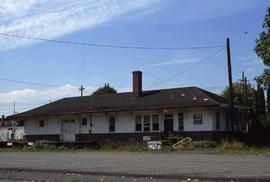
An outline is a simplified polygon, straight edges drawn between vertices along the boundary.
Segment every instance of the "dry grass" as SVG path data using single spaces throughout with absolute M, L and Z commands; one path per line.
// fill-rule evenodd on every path
M 220 146 L 219 148 L 222 150 L 241 150 L 247 147 L 246 146 L 244 143 L 243 143 L 239 141 L 235 140 L 231 141 L 223 141 Z

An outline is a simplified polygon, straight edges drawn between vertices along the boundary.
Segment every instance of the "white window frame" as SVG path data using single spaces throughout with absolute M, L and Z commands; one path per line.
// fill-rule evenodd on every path
M 160 115 L 158 114 L 154 114 L 150 115 L 152 116 L 151 120 L 152 118 L 152 123 L 151 121 L 152 124 L 152 128 L 151 126 L 152 130 L 152 131 L 156 132 L 160 131 Z M 158 125 L 158 130 L 154 130 L 154 116 L 158 116 L 158 118 L 157 122 L 155 121 Z
M 203 114 L 194 114 L 193 117 L 193 125 L 202 125 L 203 123 Z M 195 117 L 197 117 L 201 118 L 199 119 Z
M 178 118 L 178 131 L 184 131 L 184 112 L 178 112 L 178 116 L 177 114 Z M 180 117 L 182 118 L 181 125 L 180 124 Z M 182 126 L 182 129 L 179 127 Z M 183 116 L 180 116 L 181 114 Z
M 143 130 L 143 115 L 135 115 L 135 132 L 142 132 Z M 137 130 L 137 120 L 136 121 L 137 117 L 140 117 L 140 121 L 138 121 L 138 122 L 140 125 L 141 129 L 139 130 Z M 140 122 L 141 123 L 139 123 L 139 122 Z
M 87 126 L 88 124 L 88 118 L 87 117 L 83 117 L 81 120 L 81 126 Z M 86 124 L 83 124 L 83 123 L 86 118 Z
M 149 114 L 145 115 L 143 115 L 143 132 L 151 132 L 151 115 Z M 145 119 L 146 115 L 148 117 L 149 115 L 149 126 L 145 126 Z M 149 128 L 149 131 L 145 131 L 145 128 Z
M 114 116 L 109 116 L 108 120 L 109 118 L 109 124 L 108 122 L 109 125 L 109 129 L 108 127 L 109 133 L 115 133 L 116 131 L 116 117 Z M 114 118 L 114 131 L 111 131 L 111 118 Z

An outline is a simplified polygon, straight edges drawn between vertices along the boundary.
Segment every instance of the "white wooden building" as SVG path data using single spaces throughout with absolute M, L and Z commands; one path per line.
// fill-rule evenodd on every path
M 228 136 L 231 131 L 244 131 L 245 125 L 243 114 L 245 107 L 239 106 L 235 106 L 235 116 L 233 122 L 229 121 L 228 112 L 229 107 L 228 102 L 225 98 L 197 87 L 172 88 L 168 89 L 142 91 L 142 73 L 136 70 L 133 74 L 133 91 L 131 92 L 98 95 L 66 98 L 42 106 L 16 115 L 16 118 L 24 120 L 25 136 L 29 141 L 38 140 L 77 141 L 95 141 L 99 142 L 107 139 L 115 141 L 125 141 L 134 140 L 138 141 L 149 140 L 162 140 L 170 134 L 174 134 L 188 136 L 196 140 L 215 140 L 215 139 Z

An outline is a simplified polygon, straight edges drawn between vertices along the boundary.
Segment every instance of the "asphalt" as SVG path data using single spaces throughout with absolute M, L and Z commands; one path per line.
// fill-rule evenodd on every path
M 52 174 L 56 173 L 61 175 L 72 174 L 80 176 L 90 176 L 95 177 L 102 176 L 134 178 L 147 178 L 168 179 L 172 180 L 177 179 L 187 179 L 189 178 L 203 180 L 226 180 L 233 179 L 239 181 L 243 181 L 270 180 L 270 157 L 258 156 L 236 155 L 199 154 L 195 153 L 191 154 L 187 153 L 130 153 L 122 152 L 118 153 L 108 152 L 83 152 L 79 153 L 65 152 L 0 152 L 0 174 L 3 180 L 3 174 L 15 177 L 24 174 L 22 173 L 36 174 L 40 173 L 45 174 Z

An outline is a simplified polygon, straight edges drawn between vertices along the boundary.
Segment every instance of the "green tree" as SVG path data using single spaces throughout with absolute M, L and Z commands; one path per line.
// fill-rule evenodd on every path
M 255 103 L 256 109 L 256 113 L 258 121 L 262 124 L 264 128 L 270 130 L 270 118 L 267 116 L 266 111 L 266 105 L 264 91 L 263 87 L 262 87 L 259 82 L 257 85 L 256 100 L 255 98 L 256 105 Z
M 99 88 L 90 95 L 98 95 L 112 93 L 117 93 L 117 90 L 116 90 L 112 87 L 109 86 L 109 84 L 105 84 L 104 86 Z
M 255 50 L 256 54 L 261 58 L 266 67 L 263 73 L 255 79 L 258 81 L 262 84 L 266 86 L 270 84 L 270 7 L 268 7 L 264 18 L 263 25 L 263 32 L 261 33 L 260 34 L 258 39 L 256 39 L 256 43 Z
M 267 115 L 270 119 L 270 88 L 268 85 L 266 93 L 267 95 L 267 105 L 266 103 L 267 107 Z
M 233 92 L 234 96 L 233 99 L 234 103 L 239 104 L 244 104 L 243 88 L 243 84 L 239 81 L 233 83 Z M 247 84 L 247 102 L 246 104 L 251 107 L 252 107 L 254 98 L 254 90 L 251 85 L 252 84 Z M 222 92 L 222 96 L 223 96 L 229 99 L 230 94 L 229 89 L 229 87 L 225 87 L 227 88 Z

